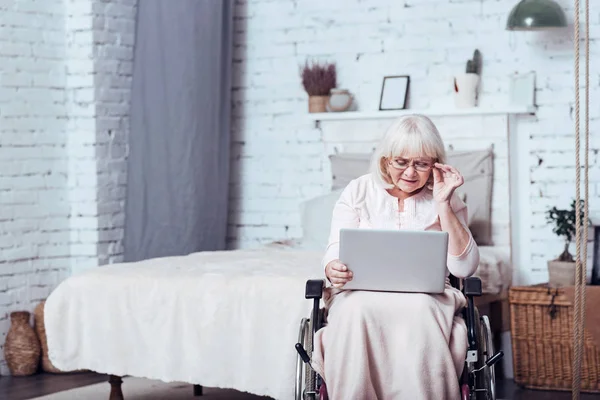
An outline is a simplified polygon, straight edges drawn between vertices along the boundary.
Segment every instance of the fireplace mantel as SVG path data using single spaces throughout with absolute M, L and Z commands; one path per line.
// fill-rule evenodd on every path
M 313 113 L 308 115 L 309 119 L 318 124 L 322 121 L 364 120 L 375 119 L 391 119 L 410 114 L 422 114 L 431 117 L 474 116 L 509 115 L 535 115 L 536 107 L 520 106 L 506 106 L 504 107 L 477 107 L 460 109 L 456 108 L 422 109 L 410 109 L 383 111 L 362 111 L 340 112 Z

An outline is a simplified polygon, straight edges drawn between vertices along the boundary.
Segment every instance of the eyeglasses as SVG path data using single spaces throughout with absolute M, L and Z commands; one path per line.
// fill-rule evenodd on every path
M 390 161 L 390 165 L 394 168 L 400 170 L 404 170 L 408 168 L 412 164 L 415 170 L 422 172 L 427 172 L 433 167 L 434 161 L 428 160 L 410 160 L 401 158 L 397 158 Z

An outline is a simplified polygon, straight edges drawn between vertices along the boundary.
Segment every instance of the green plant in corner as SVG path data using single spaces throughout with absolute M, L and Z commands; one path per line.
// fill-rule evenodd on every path
M 576 200 L 573 200 L 571 204 L 571 208 L 565 210 L 554 207 L 546 211 L 546 218 L 548 223 L 554 225 L 553 229 L 553 233 L 560 237 L 564 237 L 565 241 L 564 250 L 555 261 L 574 262 L 574 259 L 568 248 L 570 243 L 572 242 L 576 235 Z M 584 224 L 584 200 L 580 200 L 580 220 L 582 227 Z M 588 225 L 590 222 L 588 219 Z

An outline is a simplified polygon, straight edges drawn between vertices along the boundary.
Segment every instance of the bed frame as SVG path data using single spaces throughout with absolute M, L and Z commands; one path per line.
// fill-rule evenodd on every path
M 109 379 L 108 380 L 111 387 L 109 396 L 109 400 L 124 400 L 122 389 L 122 378 L 118 376 L 113 375 L 109 375 Z M 203 396 L 203 387 L 200 385 L 193 385 L 193 396 Z

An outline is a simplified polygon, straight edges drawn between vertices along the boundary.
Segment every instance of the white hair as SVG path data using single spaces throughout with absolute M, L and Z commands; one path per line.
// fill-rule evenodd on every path
M 389 189 L 394 187 L 387 172 L 386 164 L 389 159 L 395 157 L 412 157 L 427 156 L 435 159 L 440 163 L 445 163 L 446 155 L 443 141 L 436 127 L 428 117 L 416 114 L 414 115 L 409 115 L 399 118 L 392 123 L 386 131 L 384 136 L 374 152 L 371 162 L 371 173 L 375 178 L 384 188 Z

